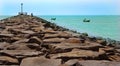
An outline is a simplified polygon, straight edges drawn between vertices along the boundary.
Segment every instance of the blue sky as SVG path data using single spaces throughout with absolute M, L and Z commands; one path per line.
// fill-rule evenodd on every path
M 30 13 L 34 13 L 36 15 L 120 15 L 120 10 L 119 6 L 120 0 L 0 0 L 0 15 L 16 15 L 20 10 L 20 3 L 24 3 L 24 11 Z

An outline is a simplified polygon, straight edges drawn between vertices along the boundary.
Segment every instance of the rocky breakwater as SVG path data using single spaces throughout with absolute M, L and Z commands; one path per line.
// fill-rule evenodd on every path
M 108 43 L 106 40 L 99 38 L 94 37 L 90 37 L 85 33 L 75 33 L 75 31 L 72 31 L 68 29 L 55 25 L 57 24 L 51 23 L 45 20 L 34 16 L 26 15 L 18 15 L 16 16 L 15 16 L 1 20 L 0 21 L 0 66 L 98 66 L 96 65 L 103 66 L 110 66 L 108 65 L 115 66 L 120 66 L 120 53 L 119 48 L 114 48 L 116 47 L 112 45 L 108 45 Z

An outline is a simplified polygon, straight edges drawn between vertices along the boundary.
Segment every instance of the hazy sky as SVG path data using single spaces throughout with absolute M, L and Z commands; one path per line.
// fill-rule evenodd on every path
M 24 3 L 24 11 L 30 13 L 32 12 L 33 13 L 36 15 L 120 15 L 120 8 L 119 6 L 120 0 L 0 0 L 0 15 L 13 15 L 17 14 L 20 10 L 20 3 Z

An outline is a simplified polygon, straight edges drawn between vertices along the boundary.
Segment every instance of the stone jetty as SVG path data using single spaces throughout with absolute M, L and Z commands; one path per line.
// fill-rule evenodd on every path
M 37 17 L 33 15 L 19 14 L 20 15 L 10 17 L 5 19 L 0 20 L 0 66 L 120 66 L 120 48 L 117 46 L 116 48 L 116 45 L 113 45 L 115 42 L 109 42 L 102 38 L 92 37 L 88 36 L 88 34 L 86 33 L 78 33 L 76 32 L 62 27 L 38 17 Z M 118 43 L 117 45 L 119 45 L 119 41 Z

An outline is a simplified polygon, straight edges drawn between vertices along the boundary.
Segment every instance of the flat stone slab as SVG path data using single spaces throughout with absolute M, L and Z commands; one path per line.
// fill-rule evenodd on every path
M 68 61 L 64 63 L 64 65 L 73 66 L 75 65 L 73 64 L 75 64 L 80 60 L 76 59 L 70 59 L 72 60 L 68 60 Z
M 34 50 L 42 48 L 39 46 L 41 45 L 39 45 L 35 43 L 20 43 L 16 44 L 13 44 L 3 47 L 7 50 Z
M 76 38 L 69 38 L 62 42 L 63 43 L 76 43 L 81 44 L 79 43 L 84 43 L 86 41 L 84 39 Z
M 95 51 L 85 50 L 75 50 L 73 51 L 64 53 L 52 54 L 49 56 L 52 58 L 72 58 L 76 59 L 81 58 L 91 58 L 89 57 L 93 58 L 98 57 L 101 55 L 106 54 L 104 53 L 105 52 L 101 53 Z
M 96 43 L 84 44 L 86 43 L 77 44 L 79 43 L 75 44 L 77 43 L 62 43 L 58 44 L 49 44 L 50 47 L 54 48 L 54 52 L 62 52 L 69 51 L 75 48 L 78 49 L 92 50 L 96 50 L 96 51 L 101 47 L 102 47 L 100 44 Z
M 10 45 L 11 44 L 4 42 L 0 42 L 0 50 L 6 49 L 4 48 Z
M 57 34 L 58 32 L 59 31 L 47 30 L 42 31 L 46 34 Z
M 59 66 L 61 64 L 61 60 L 59 59 L 49 59 L 42 57 L 30 57 L 32 58 L 27 58 L 23 59 L 20 65 L 21 66 Z
M 45 39 L 44 38 L 43 43 L 60 43 L 66 39 L 64 38 L 50 38 L 49 39 Z
M 116 49 L 115 48 L 116 52 L 120 53 L 120 49 Z
M 34 34 L 35 32 L 28 30 L 30 31 L 21 31 L 22 33 L 27 34 Z
M 84 61 L 80 61 L 75 65 L 78 66 L 120 66 L 120 62 L 115 62 L 111 61 L 113 62 L 107 61 L 101 61 L 91 60 L 88 60 Z
M 55 38 L 59 36 L 59 34 L 45 34 L 44 38 Z
M 19 40 L 13 43 L 14 44 L 16 44 L 25 43 L 29 41 L 29 39 L 23 39 Z
M 1 66 L 21 66 L 19 65 L 0 65 Z
M 109 55 L 109 60 L 114 61 L 119 61 L 120 63 L 120 55 L 111 55 L 110 57 Z
M 26 30 L 18 29 L 12 29 L 14 28 L 10 29 L 10 30 L 12 33 L 21 34 L 34 34 L 35 32 L 30 30 Z M 30 27 L 30 26 L 29 25 L 29 27 Z M 25 28 L 24 27 L 24 29 L 25 29 Z
M 1 49 L 0 54 L 4 54 L 12 56 L 19 58 L 29 57 L 36 56 L 43 55 L 43 53 L 39 51 L 31 50 L 2 50 Z
M 6 37 L 10 38 L 14 36 L 13 34 L 0 34 L 0 37 Z
M 17 59 L 6 56 L 0 56 L 0 66 L 2 65 L 11 64 L 18 64 L 19 63 Z

